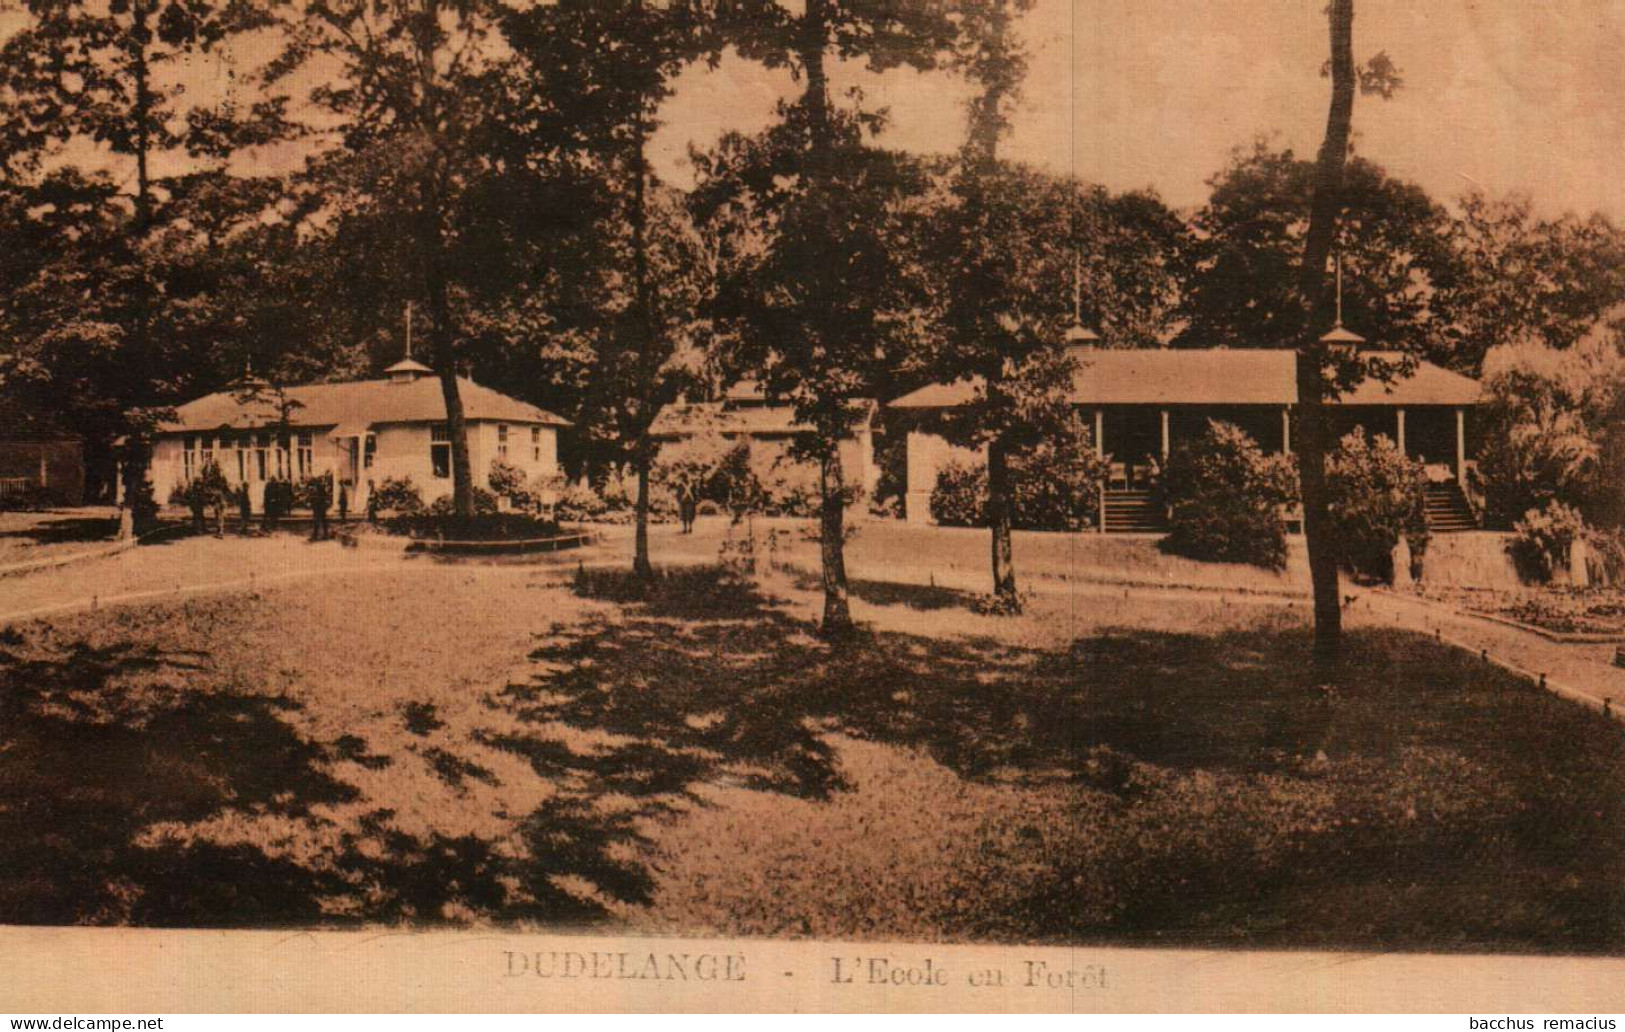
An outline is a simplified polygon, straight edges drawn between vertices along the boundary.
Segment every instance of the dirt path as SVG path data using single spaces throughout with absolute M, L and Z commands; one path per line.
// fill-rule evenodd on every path
M 100 605 L 139 601 L 187 591 L 205 592 L 397 564 L 403 561 L 397 554 L 343 548 L 335 542 L 311 543 L 289 535 L 263 538 L 192 538 L 138 547 L 113 556 L 0 581 L 0 621 L 9 622 Z

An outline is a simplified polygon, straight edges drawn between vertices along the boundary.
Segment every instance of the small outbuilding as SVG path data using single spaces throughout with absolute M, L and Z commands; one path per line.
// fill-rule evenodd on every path
M 22 502 L 76 505 L 83 503 L 86 479 L 83 441 L 81 437 L 19 403 L 0 399 L 0 508 Z
M 747 447 L 752 465 L 765 466 L 793 460 L 789 449 L 796 440 L 811 434 L 812 429 L 799 420 L 791 404 L 769 398 L 759 384 L 745 380 L 727 391 L 720 400 L 676 403 L 661 409 L 650 428 L 651 437 L 660 442 L 677 442 L 701 433 L 712 433 Z M 844 481 L 850 485 L 861 485 L 867 493 L 874 490 L 878 477 L 875 453 L 877 403 L 870 399 L 851 402 L 850 432 L 838 444 Z

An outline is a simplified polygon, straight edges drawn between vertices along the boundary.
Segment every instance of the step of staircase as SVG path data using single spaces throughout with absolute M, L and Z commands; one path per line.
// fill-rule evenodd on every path
M 1147 489 L 1110 490 L 1105 497 L 1104 528 L 1107 533 L 1161 533 L 1167 530 L 1165 513 L 1151 501 L 1151 494 Z
M 1430 484 L 1426 491 L 1424 514 L 1429 531 L 1436 533 L 1456 533 L 1478 530 L 1478 523 L 1457 484 Z

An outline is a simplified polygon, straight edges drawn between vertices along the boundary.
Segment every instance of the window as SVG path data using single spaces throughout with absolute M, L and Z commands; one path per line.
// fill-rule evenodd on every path
M 236 456 L 237 478 L 239 483 L 246 483 L 249 479 L 249 440 L 246 435 L 238 439 L 236 446 Z
M 183 469 L 184 479 L 190 482 L 197 474 L 197 437 L 188 434 L 183 440 Z
M 444 424 L 431 427 L 431 437 L 430 454 L 433 476 L 440 479 L 449 478 L 451 474 L 451 447 L 449 430 Z
M 498 458 L 505 461 L 508 455 L 509 428 L 506 424 L 498 424 L 497 431 L 498 444 L 497 445 L 497 454 Z
M 376 434 L 370 432 L 365 435 L 363 449 L 363 468 L 370 469 L 374 466 L 377 450 L 377 439 Z
M 201 439 L 200 445 L 199 468 L 207 466 L 214 459 L 214 438 L 206 436 Z
M 267 479 L 268 454 L 270 443 L 270 434 L 262 432 L 256 435 L 255 444 L 256 459 L 255 464 L 258 480 L 263 481 Z
M 313 438 L 311 432 L 299 432 L 297 436 L 298 445 L 297 458 L 297 472 L 300 479 L 309 478 L 313 472 Z
M 276 439 L 275 458 L 275 472 L 277 479 L 285 479 L 289 476 L 291 464 L 290 459 L 290 440 L 286 434 L 278 434 Z
M 533 462 L 538 464 L 542 462 L 541 427 L 532 427 L 530 432 Z

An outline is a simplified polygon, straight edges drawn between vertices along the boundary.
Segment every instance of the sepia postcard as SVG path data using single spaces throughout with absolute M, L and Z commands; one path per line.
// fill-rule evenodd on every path
M 0 1009 L 13 1013 L 783 1011 L 1610 1013 L 1625 1010 L 1625 182 L 1625 7 L 1610 1 L 1437 0 L 0 0 Z

